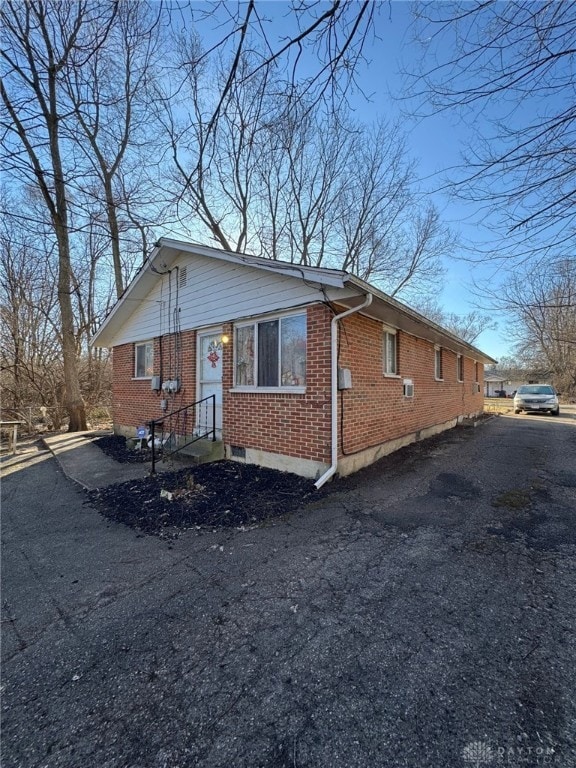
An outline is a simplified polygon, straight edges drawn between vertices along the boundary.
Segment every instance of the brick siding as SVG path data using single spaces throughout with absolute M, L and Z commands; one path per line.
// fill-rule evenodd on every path
M 223 406 L 224 438 L 227 444 L 256 449 L 324 462 L 330 459 L 330 311 L 326 306 L 319 304 L 307 308 L 307 375 L 306 394 L 229 392 L 233 383 L 232 344 L 224 360 L 224 401 Z M 232 329 L 229 325 L 225 330 L 232 338 Z
M 347 455 L 464 415 L 480 412 L 483 406 L 483 364 L 478 364 L 479 392 L 475 391 L 475 366 L 472 358 L 464 357 L 464 382 L 457 382 L 457 355 L 443 348 L 443 382 L 434 379 L 434 344 L 398 331 L 399 378 L 385 377 L 383 373 L 383 328 L 382 323 L 354 314 L 340 322 L 339 366 L 352 370 L 352 389 L 339 392 L 339 446 L 341 455 Z M 226 444 L 330 463 L 330 310 L 322 303 L 307 308 L 307 381 L 305 394 L 243 392 L 233 392 L 233 325 L 227 323 L 222 330 L 232 340 L 223 347 L 223 439 Z M 164 395 L 150 391 L 150 380 L 134 380 L 134 344 L 126 344 L 113 349 L 113 412 L 115 425 L 131 429 L 148 420 L 162 416 L 160 401 Z M 181 390 L 177 395 L 169 399 L 169 411 L 196 400 L 196 331 L 182 332 Z M 173 340 L 163 338 L 163 380 L 174 375 L 169 366 L 170 357 L 174 358 Z M 414 384 L 414 398 L 403 397 L 402 378 L 411 378 Z M 155 340 L 155 374 L 160 375 L 160 341 Z
M 436 381 L 434 365 L 434 344 L 399 331 L 397 335 L 398 353 L 398 377 L 388 377 L 383 375 L 383 325 L 360 315 L 353 315 L 341 321 L 339 366 L 351 370 L 353 388 L 339 392 L 339 423 L 344 424 L 339 436 L 340 453 L 346 455 L 450 420 L 459 416 L 480 412 L 483 407 L 483 364 L 478 364 L 480 391 L 475 386 L 475 365 L 472 359 L 464 357 L 464 382 L 457 381 L 457 354 L 442 348 L 443 381 Z M 403 378 L 412 379 L 414 386 L 414 397 L 403 397 Z
M 167 396 L 161 392 L 152 392 L 150 379 L 135 379 L 134 344 L 125 344 L 113 348 L 112 360 L 113 366 L 112 386 L 113 418 L 115 427 L 119 425 L 126 431 L 143 424 L 147 421 L 160 418 L 164 412 L 161 408 L 161 399 Z M 188 331 L 181 334 L 181 386 L 179 392 L 168 397 L 168 412 L 196 401 L 196 331 Z M 176 352 L 174 336 L 164 336 L 161 345 L 158 338 L 154 340 L 154 374 L 160 376 L 162 381 L 172 378 L 175 374 L 175 364 Z

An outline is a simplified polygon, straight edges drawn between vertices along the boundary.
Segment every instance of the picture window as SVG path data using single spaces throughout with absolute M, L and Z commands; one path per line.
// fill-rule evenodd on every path
M 270 387 L 274 388 L 301 387 L 306 386 L 306 351 L 307 335 L 306 314 L 300 314 L 265 320 L 235 327 L 235 387 Z

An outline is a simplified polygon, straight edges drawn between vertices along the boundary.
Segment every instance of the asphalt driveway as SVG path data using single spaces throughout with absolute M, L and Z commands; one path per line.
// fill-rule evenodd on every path
M 345 480 L 338 492 L 297 513 L 254 530 L 185 534 L 173 542 L 145 536 L 103 518 L 85 503 L 85 493 L 62 475 L 53 458 L 39 454 L 3 479 L 3 765 L 7 768 L 361 768 L 467 768 L 487 765 L 575 767 L 576 763 L 576 577 L 576 419 L 516 416 L 496 418 L 477 429 L 457 429 Z

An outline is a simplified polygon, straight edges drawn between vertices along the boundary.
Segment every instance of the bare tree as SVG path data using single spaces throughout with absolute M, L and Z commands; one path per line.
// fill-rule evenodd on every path
M 5 194 L 5 199 L 11 210 L 18 210 L 25 220 L 6 216 L 0 223 L 0 325 L 2 329 L 2 344 L 0 348 L 2 405 L 28 419 L 30 409 L 38 415 L 43 408 L 48 422 L 53 428 L 60 428 L 66 415 L 64 404 L 65 382 L 61 355 L 62 343 L 57 289 L 58 256 L 49 225 L 43 230 L 38 226 L 40 201 Z M 75 232 L 71 247 L 75 252 L 71 267 L 71 299 L 75 316 L 75 344 L 77 352 L 79 379 L 83 399 L 90 410 L 108 402 L 109 371 L 110 367 L 107 352 L 89 347 L 90 337 L 111 305 L 113 294 L 113 280 L 107 283 L 98 275 L 100 262 L 107 256 L 109 242 L 98 226 L 91 235 Z
M 474 344 L 483 332 L 497 329 L 497 323 L 491 315 L 478 310 L 473 310 L 462 315 L 444 310 L 435 300 L 420 301 L 416 304 L 416 308 L 429 319 L 435 322 L 469 343 Z
M 120 235 L 135 227 L 141 230 L 144 222 L 130 220 L 136 207 L 141 218 L 154 200 L 154 179 L 142 169 L 151 172 L 157 165 L 158 147 L 153 140 L 153 132 L 148 130 L 149 118 L 150 84 L 159 72 L 159 57 L 160 37 L 157 33 L 160 22 L 159 10 L 152 12 L 147 4 L 127 2 L 120 5 L 105 45 L 98 47 L 88 61 L 62 69 L 62 84 L 70 104 L 72 114 L 63 127 L 71 143 L 84 158 L 86 166 L 95 178 L 95 185 L 89 187 L 84 178 L 82 186 L 85 207 L 94 211 L 91 217 L 91 227 L 96 223 L 96 213 L 102 204 L 105 214 L 103 231 L 109 236 L 117 297 L 123 293 L 125 282 L 125 264 L 121 248 Z
M 325 100 L 332 104 L 343 100 L 351 87 L 359 88 L 357 77 L 359 65 L 364 59 L 364 46 L 370 35 L 374 33 L 375 18 L 383 2 L 367 0 L 352 3 L 347 0 L 335 0 L 328 5 L 312 0 L 293 0 L 284 4 L 282 11 L 289 33 L 272 34 L 270 20 L 264 14 L 263 7 L 254 1 L 233 3 L 218 0 L 206 3 L 193 11 L 192 20 L 196 27 L 212 25 L 219 37 L 209 49 L 196 48 L 194 56 L 187 61 L 191 67 L 203 65 L 216 52 L 227 62 L 223 86 L 213 104 L 205 135 L 209 136 L 218 121 L 231 89 L 237 84 L 244 86 L 253 78 L 272 71 L 281 71 L 290 89 L 294 91 L 293 105 L 299 103 L 298 94 L 305 96 L 311 110 Z M 255 51 L 261 52 L 257 59 L 249 57 L 251 64 L 248 68 L 242 65 L 245 55 Z M 185 15 L 180 17 L 187 35 Z
M 220 247 L 308 265 L 342 268 L 378 283 L 391 294 L 405 295 L 430 287 L 442 272 L 441 258 L 451 252 L 455 241 L 432 206 L 421 202 L 416 188 L 412 163 L 408 160 L 400 128 L 383 123 L 372 130 L 348 120 L 344 109 L 311 110 L 305 96 L 294 92 L 294 87 L 264 68 L 241 85 L 234 83 L 229 87 L 215 126 L 211 120 L 211 99 L 216 81 L 221 92 L 229 69 L 186 66 L 195 56 L 196 41 L 187 41 L 179 47 L 179 71 L 185 75 L 179 89 L 181 102 L 171 112 L 163 101 L 162 115 L 171 147 L 174 164 L 173 181 L 183 227 L 191 220 L 197 228 L 200 223 Z M 253 62 L 240 60 L 236 72 L 255 69 Z
M 61 135 L 64 109 L 60 96 L 62 71 L 73 61 L 75 66 L 85 66 L 106 39 L 117 12 L 116 3 L 91 0 L 52 2 L 47 3 L 33 0 L 23 4 L 9 0 L 2 5 L 1 18 L 4 30 L 4 46 L 1 53 L 5 66 L 5 77 L 0 91 L 7 116 L 4 127 L 8 148 L 8 170 L 21 179 L 25 179 L 39 191 L 54 233 L 58 256 L 58 298 L 60 313 L 66 408 L 69 418 L 69 432 L 86 429 L 86 414 L 79 382 L 74 314 L 71 297 L 72 279 L 69 221 L 71 172 L 65 168 L 65 145 Z
M 413 73 L 412 95 L 418 98 L 421 110 L 427 112 L 426 102 L 431 102 L 433 110 L 453 110 L 458 119 L 471 120 L 474 138 L 461 169 L 449 180 L 452 193 L 478 204 L 482 217 L 489 217 L 492 229 L 497 223 L 501 237 L 498 248 L 492 243 L 480 253 L 481 258 L 514 258 L 520 262 L 544 256 L 561 260 L 574 248 L 576 213 L 576 163 L 573 149 L 576 142 L 576 100 L 574 96 L 574 72 L 576 65 L 576 4 L 572 2 L 518 0 L 505 3 L 484 2 L 420 3 L 417 7 L 416 34 L 425 51 L 421 73 Z
M 576 394 L 576 259 L 572 258 L 558 263 L 552 271 L 545 262 L 531 272 L 530 280 L 514 275 L 507 284 L 492 293 L 492 303 L 497 310 L 505 311 L 513 317 L 513 322 L 509 325 L 511 338 L 516 340 L 516 349 L 518 356 L 544 368 L 552 373 L 556 386 L 565 393 Z
M 55 273 L 57 269 L 54 253 L 38 252 L 42 242 L 29 235 L 21 227 L 10 225 L 5 219 L 0 230 L 0 318 L 2 329 L 2 344 L 0 348 L 2 399 L 2 406 L 26 417 L 29 406 L 44 406 L 49 412 L 52 424 L 59 427 L 61 420 L 61 408 L 59 403 L 64 385 L 62 366 L 59 360 L 61 344 L 59 334 L 58 306 Z

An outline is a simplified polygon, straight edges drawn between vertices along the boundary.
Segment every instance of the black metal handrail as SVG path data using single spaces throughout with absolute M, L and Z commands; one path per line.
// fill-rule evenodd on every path
M 145 422 L 150 429 L 151 447 L 152 456 L 150 474 L 154 476 L 157 458 L 156 453 L 156 427 L 162 425 L 167 421 L 171 422 L 174 417 L 192 408 L 196 408 L 202 403 L 208 401 L 212 401 L 212 416 L 211 420 L 212 424 L 211 428 L 202 434 L 198 434 L 194 438 L 170 451 L 169 455 L 173 455 L 188 446 L 201 439 L 212 436 L 212 441 L 216 441 L 216 396 L 212 394 L 193 403 L 182 407 L 158 419 Z M 162 456 L 164 453 L 164 446 L 166 441 L 163 439 L 164 429 L 162 429 L 162 436 L 160 440 L 160 446 L 162 450 Z

